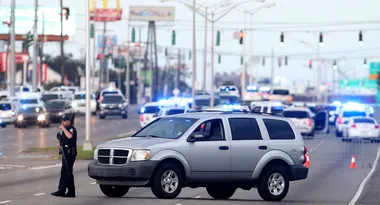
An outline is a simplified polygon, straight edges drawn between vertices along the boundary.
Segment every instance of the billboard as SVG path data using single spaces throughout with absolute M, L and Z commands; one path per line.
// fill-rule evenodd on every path
M 174 7 L 164 6 L 130 6 L 129 13 L 129 19 L 132 21 L 174 21 L 175 19 L 175 9 Z
M 114 50 L 117 45 L 117 36 L 115 35 L 106 35 L 106 41 L 105 54 L 113 54 Z M 102 38 L 105 36 L 101 35 L 98 35 L 98 48 L 102 49 L 101 48 L 103 47 L 103 43 L 104 39 Z
M 38 34 L 42 34 L 43 26 L 44 24 L 44 35 L 60 35 L 60 31 L 61 27 L 60 20 L 61 16 L 60 15 L 61 10 L 60 7 L 39 7 L 38 14 L 38 19 L 37 30 Z M 23 35 L 32 30 L 34 23 L 34 7 L 26 6 L 17 6 L 15 10 L 15 33 Z M 70 15 L 68 20 L 63 20 L 63 34 L 66 35 L 71 36 L 75 35 L 76 27 L 76 23 L 75 18 L 76 14 L 74 8 L 70 8 Z M 0 19 L 5 20 L 10 19 L 10 7 L 6 6 L 0 6 Z M 0 24 L 0 34 L 8 34 L 10 28 L 5 24 Z

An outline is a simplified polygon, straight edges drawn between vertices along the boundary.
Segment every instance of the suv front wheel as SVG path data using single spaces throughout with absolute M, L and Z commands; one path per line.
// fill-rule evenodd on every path
M 235 187 L 227 186 L 207 186 L 206 189 L 208 193 L 211 197 L 215 199 L 222 200 L 228 199 L 233 196 L 234 192 L 235 194 L 236 189 Z
M 259 195 L 265 200 L 268 201 L 281 201 L 286 196 L 289 189 L 289 178 L 286 170 L 285 167 L 280 167 L 276 166 L 274 167 L 270 167 L 262 176 L 257 187 Z
M 182 188 L 183 182 L 183 177 L 181 171 L 176 165 L 172 164 L 165 164 L 161 166 L 154 172 L 154 173 L 152 177 L 152 184 L 151 189 L 153 193 L 157 198 L 164 199 L 173 199 L 177 197 L 180 193 Z
M 130 187 L 126 186 L 118 185 L 99 185 L 101 190 L 103 193 L 104 194 L 109 197 L 121 197 L 125 195 L 129 190 Z

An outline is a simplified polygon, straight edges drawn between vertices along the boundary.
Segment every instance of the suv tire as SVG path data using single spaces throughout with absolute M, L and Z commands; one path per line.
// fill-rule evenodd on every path
M 219 200 L 224 200 L 228 199 L 233 196 L 236 190 L 236 188 L 235 187 L 227 186 L 207 186 L 206 189 L 209 195 L 213 198 Z
M 125 195 L 129 190 L 129 188 L 128 186 L 116 185 L 99 185 L 102 192 L 104 194 L 109 197 L 121 197 Z
M 180 193 L 182 189 L 183 181 L 183 176 L 181 171 L 176 165 L 172 164 L 165 164 L 161 166 L 153 173 L 153 175 L 151 180 L 152 186 L 151 184 L 151 189 L 153 193 L 157 198 L 162 199 L 173 199 L 177 197 Z M 169 188 L 169 192 L 164 189 L 165 186 L 168 187 L 172 186 L 172 188 Z
M 266 173 L 263 174 L 260 179 L 258 186 L 257 185 L 258 192 L 261 197 L 262 198 L 267 201 L 281 201 L 286 196 L 289 189 L 289 179 L 288 174 L 285 168 L 286 167 L 273 166 L 266 170 Z M 269 186 L 271 182 L 277 184 L 278 189 L 282 184 L 282 189 L 280 193 L 278 194 L 273 193 L 274 190 L 271 191 Z

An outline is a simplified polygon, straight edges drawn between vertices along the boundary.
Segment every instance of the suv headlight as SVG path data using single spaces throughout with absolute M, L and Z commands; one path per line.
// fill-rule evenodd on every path
M 151 154 L 150 150 L 133 150 L 132 155 L 131 161 L 140 161 L 149 160 L 150 158 L 150 154 Z
M 94 159 L 97 160 L 98 156 L 98 148 L 96 148 L 94 152 Z
M 47 117 L 43 114 L 42 114 L 38 116 L 37 120 L 40 121 L 44 121 L 46 118 Z
M 17 118 L 18 121 L 22 121 L 24 119 L 23 115 L 18 115 Z

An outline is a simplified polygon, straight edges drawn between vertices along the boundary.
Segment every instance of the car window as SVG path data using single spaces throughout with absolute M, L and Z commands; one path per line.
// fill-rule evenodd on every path
M 56 99 L 59 99 L 59 96 L 56 94 L 46 94 L 42 95 L 42 100 L 45 101 Z
M 225 136 L 224 133 L 223 123 L 221 119 L 212 119 L 214 120 L 209 120 L 204 122 L 195 129 L 194 133 L 197 132 L 201 132 L 204 134 L 204 138 L 197 140 L 198 141 L 220 141 L 225 139 L 224 136 Z
M 131 137 L 152 137 L 161 138 L 176 139 L 182 136 L 198 119 L 192 118 L 191 118 L 170 117 L 166 118 L 161 118 L 149 124 L 133 136 Z
M 261 106 L 256 106 L 255 108 L 254 106 L 253 112 L 258 113 L 260 113 L 261 109 Z
M 123 101 L 123 97 L 121 96 L 104 96 L 102 103 L 122 103 Z
M 19 111 L 22 113 L 42 113 L 44 111 L 42 107 L 26 107 L 28 108 L 24 108 Z
M 118 92 L 116 91 L 104 91 L 102 94 L 102 96 L 109 94 L 118 94 Z
M 48 109 L 64 109 L 66 105 L 66 103 L 62 101 L 49 101 L 45 103 L 45 107 Z
M 232 140 L 261 140 L 262 138 L 260 130 L 258 125 L 256 119 L 242 118 L 230 118 L 229 120 L 231 132 L 232 134 Z
M 328 106 L 327 110 L 328 108 L 328 111 L 336 111 L 337 107 L 335 106 Z
M 308 112 L 304 111 L 284 111 L 283 113 L 284 117 L 291 118 L 309 118 L 309 116 Z
M 159 112 L 161 108 L 158 106 L 146 106 L 141 109 L 142 113 L 149 114 L 154 114 L 158 112 L 158 110 Z
M 4 111 L 11 110 L 12 109 L 11 104 L 5 103 L 0 105 L 0 110 Z
M 273 94 L 276 95 L 289 95 L 289 91 L 287 90 L 275 89 L 277 90 L 273 90 Z
M 164 110 L 160 110 L 157 114 L 157 116 L 163 116 L 164 112 Z
M 366 116 L 366 112 L 356 111 L 345 111 L 343 112 L 343 116 L 344 118 L 353 117 L 364 117 Z
M 183 114 L 185 111 L 185 109 L 170 109 L 169 111 L 168 109 L 167 115 L 168 115 Z
M 29 88 L 25 87 L 23 88 L 23 92 L 29 92 L 31 90 Z
M 373 119 L 365 118 L 355 118 L 354 121 L 354 123 L 366 123 L 375 124 L 375 121 Z
M 22 104 L 38 104 L 38 100 L 36 99 L 21 99 L 20 102 Z
M 295 136 L 293 131 L 291 127 L 288 122 L 282 120 L 268 119 L 263 119 L 265 125 L 267 129 L 269 136 L 271 140 L 288 140 L 295 139 Z
M 261 112 L 266 113 L 268 112 L 268 107 L 263 107 L 263 111 Z

